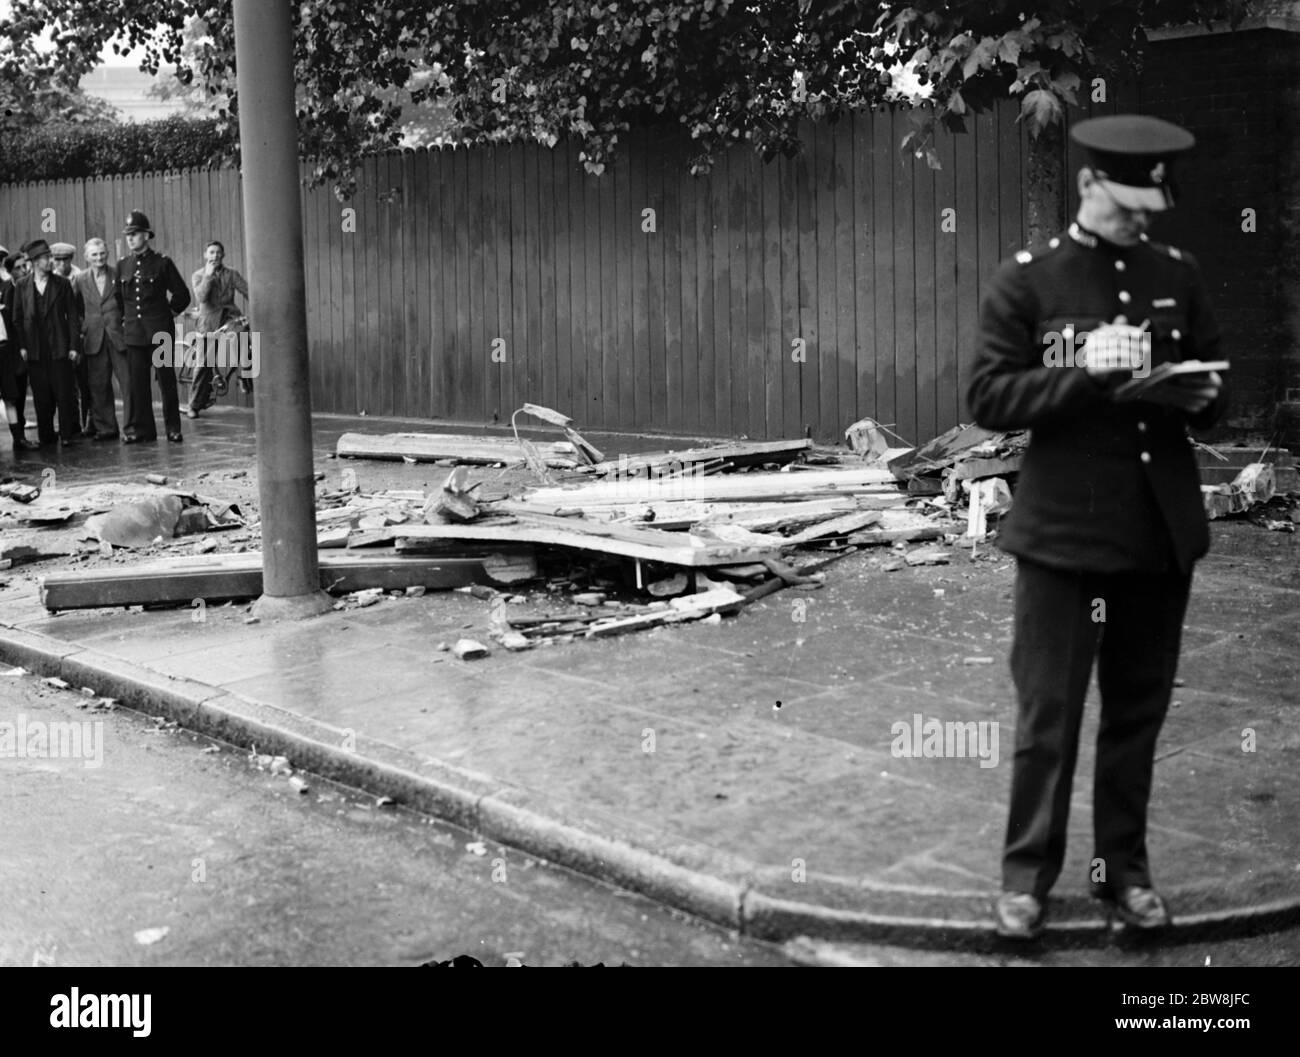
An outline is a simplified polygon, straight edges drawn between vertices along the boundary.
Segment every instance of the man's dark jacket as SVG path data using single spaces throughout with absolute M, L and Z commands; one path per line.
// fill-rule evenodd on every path
M 999 546 L 1011 553 L 1055 568 L 1101 572 L 1186 570 L 1209 549 L 1209 537 L 1197 465 L 1186 426 L 1208 428 L 1223 414 L 1225 394 L 1196 416 L 1149 402 L 1115 402 L 1110 397 L 1115 383 L 1093 380 L 1082 367 L 1044 365 L 1051 334 L 1083 334 L 1124 314 L 1132 326 L 1150 320 L 1152 366 L 1167 361 L 1218 359 L 1220 337 L 1197 264 L 1189 254 L 1145 240 L 1132 247 L 1119 247 L 1075 226 L 1040 250 L 1023 251 L 1001 265 L 981 302 L 979 347 L 966 398 L 977 424 L 993 430 L 1031 429 L 1031 440 L 1023 461 L 1013 504 L 999 537 Z
M 127 256 L 117 265 L 117 285 L 123 308 L 123 329 L 126 342 L 128 346 L 154 346 L 155 335 L 165 333 L 172 339 L 175 334 L 175 318 L 190 304 L 191 296 L 184 280 L 171 260 L 146 246 L 141 252 Z
M 37 311 L 37 295 L 34 275 L 25 276 L 16 286 L 15 311 L 15 325 L 18 335 L 17 348 L 27 350 L 29 363 L 37 362 L 43 334 L 50 361 L 66 360 L 70 350 L 81 351 L 80 331 L 81 323 L 73 288 L 69 279 L 51 273 L 48 278 L 41 312 Z

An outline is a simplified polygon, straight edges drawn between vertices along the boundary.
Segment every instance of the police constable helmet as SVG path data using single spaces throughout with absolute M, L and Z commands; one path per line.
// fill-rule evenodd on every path
M 151 239 L 154 235 L 148 217 L 140 210 L 132 210 L 129 215 L 123 231 L 124 235 L 140 232 L 145 232 Z
M 1128 114 L 1089 119 L 1072 126 L 1070 137 L 1088 152 L 1091 168 L 1119 205 L 1132 210 L 1162 211 L 1174 205 L 1174 189 L 1170 171 L 1174 158 L 1195 146 L 1195 137 L 1187 130 L 1168 121 L 1142 115 Z

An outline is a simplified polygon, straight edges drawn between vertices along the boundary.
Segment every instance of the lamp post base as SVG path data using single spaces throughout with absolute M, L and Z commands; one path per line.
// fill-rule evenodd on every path
M 300 620 L 320 615 L 333 609 L 334 599 L 323 590 L 302 595 L 287 597 L 277 597 L 264 594 L 257 599 L 252 608 L 252 615 L 263 621 L 288 620 Z

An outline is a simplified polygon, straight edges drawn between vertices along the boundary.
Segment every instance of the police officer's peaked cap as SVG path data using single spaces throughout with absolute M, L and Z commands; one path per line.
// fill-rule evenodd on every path
M 75 247 L 71 244 L 60 242 L 56 242 L 51 247 L 52 256 L 56 259 L 71 259 L 75 253 Z
M 123 231 L 123 235 L 139 232 L 144 232 L 153 238 L 154 234 L 147 216 L 141 210 L 132 210 L 129 215 Z
M 1130 114 L 1087 119 L 1073 126 L 1070 133 L 1072 139 L 1088 151 L 1092 168 L 1118 203 L 1126 208 L 1161 211 L 1175 204 L 1170 171 L 1174 158 L 1195 146 L 1195 137 L 1187 130 L 1173 123 L 1152 117 Z

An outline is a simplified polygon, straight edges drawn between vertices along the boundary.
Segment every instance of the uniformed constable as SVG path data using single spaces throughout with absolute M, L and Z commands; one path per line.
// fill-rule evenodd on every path
M 117 287 L 122 300 L 124 337 L 127 345 L 129 387 L 131 391 L 130 414 L 123 432 L 123 444 L 157 440 L 157 430 L 152 405 L 151 373 L 156 373 L 162 396 L 164 422 L 168 440 L 182 442 L 181 418 L 174 361 L 154 368 L 155 335 L 168 334 L 168 350 L 174 338 L 174 318 L 190 304 L 190 293 L 176 266 L 169 258 L 157 253 L 149 244 L 154 235 L 147 217 L 137 209 L 130 213 L 123 232 L 130 254 L 118 264 Z
M 979 351 L 967 394 L 977 423 L 994 430 L 1031 429 L 1013 509 L 1004 524 L 998 545 L 1018 558 L 1012 670 L 1019 706 L 997 928 L 1001 936 L 1028 940 L 1043 929 L 1049 892 L 1061 871 L 1084 698 L 1096 658 L 1101 705 L 1094 783 L 1094 853 L 1089 885 L 1111 914 L 1137 929 L 1161 928 L 1170 922 L 1167 906 L 1152 885 L 1146 845 L 1146 819 L 1157 739 L 1171 695 L 1193 565 L 1209 548 L 1197 465 L 1186 427 L 1211 427 L 1223 413 L 1226 398 L 1219 373 L 1204 372 L 1165 382 L 1136 401 L 1117 399 L 1116 387 L 1166 361 L 1217 359 L 1220 338 L 1198 266 L 1189 254 L 1146 238 L 1151 215 L 1173 205 L 1172 160 L 1195 144 L 1187 130 L 1156 118 L 1123 115 L 1082 121 L 1070 133 L 1090 154 L 1078 177 L 1080 205 L 1075 223 L 1044 247 L 1020 252 L 1000 267 L 981 300 Z

